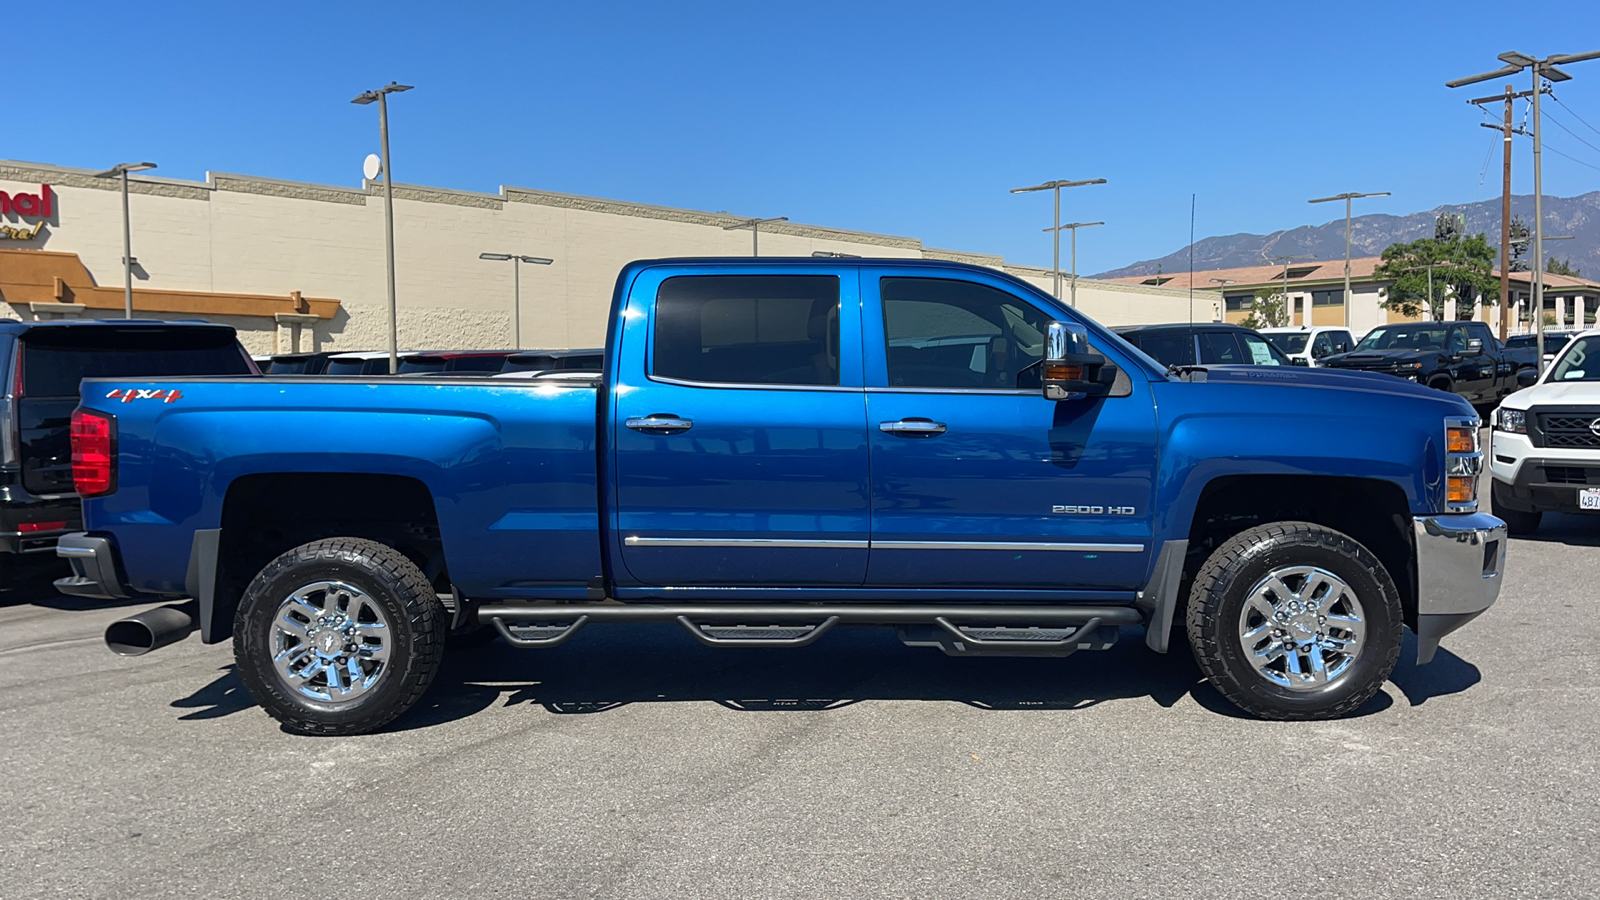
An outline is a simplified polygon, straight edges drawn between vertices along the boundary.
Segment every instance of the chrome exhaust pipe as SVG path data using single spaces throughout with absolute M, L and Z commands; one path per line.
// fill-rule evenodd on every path
M 191 600 L 184 603 L 164 606 L 113 622 L 105 631 L 105 643 L 110 650 L 120 656 L 139 656 L 184 639 L 197 628 L 198 602 Z

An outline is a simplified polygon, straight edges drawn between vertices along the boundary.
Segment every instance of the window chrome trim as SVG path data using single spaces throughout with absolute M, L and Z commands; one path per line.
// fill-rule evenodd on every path
M 859 393 L 864 389 L 858 386 L 777 384 L 757 383 L 704 382 L 647 374 L 647 379 L 654 382 L 697 388 L 722 389 L 844 392 Z
M 626 547 L 739 547 L 805 549 L 868 549 L 870 544 L 867 540 L 830 539 L 800 540 L 757 538 L 684 538 L 650 537 L 631 535 L 623 540 Z
M 951 387 L 869 387 L 865 389 L 867 393 L 896 394 L 979 394 L 1021 396 L 1042 396 L 1042 389 L 967 388 Z
M 974 541 L 879 541 L 875 540 L 871 543 L 872 549 L 913 550 L 999 550 L 1004 551 L 1025 550 L 1038 550 L 1080 552 L 1142 552 L 1145 548 L 1143 544 L 1107 543 L 1064 543 L 1042 542 Z

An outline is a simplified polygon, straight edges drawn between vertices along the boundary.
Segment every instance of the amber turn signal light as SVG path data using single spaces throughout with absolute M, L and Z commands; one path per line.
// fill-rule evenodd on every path
M 1447 445 L 1449 453 L 1477 453 L 1476 436 L 1473 429 L 1469 427 L 1448 427 L 1447 432 Z
M 1456 504 L 1470 504 L 1476 501 L 1477 478 L 1473 476 L 1450 476 L 1447 480 L 1447 498 L 1449 503 Z
M 1056 365 L 1046 367 L 1045 378 L 1052 381 L 1083 381 L 1083 366 L 1072 366 Z

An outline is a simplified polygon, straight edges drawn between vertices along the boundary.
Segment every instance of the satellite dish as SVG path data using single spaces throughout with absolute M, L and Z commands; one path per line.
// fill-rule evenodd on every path
M 382 164 L 380 158 L 377 154 L 369 154 L 365 159 L 363 163 L 363 172 L 366 179 L 373 180 L 377 178 L 382 169 Z

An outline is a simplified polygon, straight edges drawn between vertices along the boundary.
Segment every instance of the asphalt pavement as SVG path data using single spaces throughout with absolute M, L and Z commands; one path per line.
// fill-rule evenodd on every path
M 0 897 L 271 897 L 940 898 L 1328 896 L 1342 898 L 1593 897 L 1600 866 L 1596 649 L 1600 644 L 1600 517 L 1549 516 L 1539 538 L 1513 540 L 1500 603 L 1446 643 L 1431 666 L 1416 668 L 1412 638 L 1391 683 L 1355 718 L 1325 723 L 1266 723 L 1239 717 L 1203 682 L 1187 654 L 1154 655 L 1130 629 L 1116 649 L 1058 660 L 954 659 L 901 646 L 887 630 L 839 630 L 806 649 L 712 650 L 674 626 L 592 627 L 555 650 L 518 651 L 499 643 L 452 656 L 423 704 L 380 735 L 315 739 L 283 733 L 245 694 L 226 645 L 203 646 L 195 638 L 138 659 L 115 658 L 100 643 L 105 624 L 140 607 L 109 608 L 40 594 L 0 602 Z

